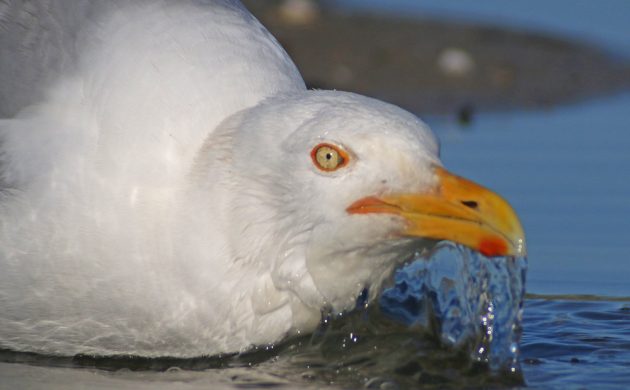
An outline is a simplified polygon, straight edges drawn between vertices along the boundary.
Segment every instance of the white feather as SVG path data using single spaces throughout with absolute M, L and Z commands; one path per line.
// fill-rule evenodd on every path
M 380 284 L 400 257 L 410 253 L 409 242 L 386 239 L 400 221 L 386 216 L 351 218 L 343 210 L 358 197 L 391 190 L 421 190 L 434 184 L 428 166 L 439 163 L 436 142 L 427 127 L 414 116 L 396 107 L 353 94 L 330 91 L 307 91 L 295 66 L 274 39 L 239 3 L 231 1 L 74 1 L 58 0 L 20 1 L 0 0 L 0 114 L 0 155 L 3 190 L 0 221 L 0 348 L 69 355 L 78 353 L 192 356 L 244 350 L 258 344 L 272 343 L 298 331 L 311 331 L 317 324 L 323 306 L 339 311 L 350 309 L 363 287 Z M 341 172 L 325 174 L 312 167 L 309 151 L 322 140 L 346 145 L 353 155 L 353 164 Z

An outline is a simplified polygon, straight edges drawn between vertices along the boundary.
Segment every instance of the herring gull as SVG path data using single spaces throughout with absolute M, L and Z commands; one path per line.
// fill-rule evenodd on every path
M 316 329 L 323 307 L 338 312 L 353 309 L 358 295 L 368 286 L 371 300 L 395 266 L 436 240 L 451 240 L 489 255 L 524 255 L 524 233 L 512 208 L 499 196 L 442 168 L 438 155 L 438 145 L 429 128 L 415 116 L 395 106 L 348 92 L 307 90 L 297 68 L 269 32 L 236 0 L 139 0 L 135 1 L 57 0 L 18 1 L 0 0 L 0 201 L 0 348 L 49 354 L 141 355 L 183 357 L 242 351 Z

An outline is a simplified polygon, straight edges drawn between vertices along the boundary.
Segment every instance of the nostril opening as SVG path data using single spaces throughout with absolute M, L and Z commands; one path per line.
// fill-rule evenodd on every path
M 461 202 L 463 205 L 472 209 L 478 209 L 478 202 L 470 200 L 468 201 L 461 201 Z

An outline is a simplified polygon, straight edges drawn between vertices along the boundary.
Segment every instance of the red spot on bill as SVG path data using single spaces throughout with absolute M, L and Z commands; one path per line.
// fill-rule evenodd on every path
M 501 256 L 505 255 L 508 251 L 508 247 L 505 241 L 499 238 L 493 237 L 489 238 L 486 238 L 481 241 L 479 245 L 479 252 L 485 256 L 490 257 L 497 256 Z

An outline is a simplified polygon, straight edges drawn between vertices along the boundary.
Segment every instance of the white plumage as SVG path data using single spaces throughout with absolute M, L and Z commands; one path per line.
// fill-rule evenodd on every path
M 428 129 L 416 117 L 393 106 L 353 94 L 328 91 L 307 91 L 295 66 L 270 34 L 238 2 L 214 0 L 69 1 L 64 0 L 0 1 L 0 112 L 6 119 L 0 120 L 2 200 L 0 208 L 0 348 L 66 355 L 80 353 L 191 356 L 243 350 L 257 344 L 273 343 L 293 333 L 311 331 L 318 323 L 323 306 L 339 311 L 350 309 L 364 286 L 378 286 L 397 262 L 415 251 L 414 240 L 391 235 L 403 222 L 392 214 L 350 215 L 345 211 L 354 200 L 373 194 L 428 191 L 437 181 L 430 167 L 439 163 L 436 142 Z M 345 146 L 352 159 L 346 168 L 331 172 L 318 171 L 310 157 L 311 148 L 323 141 Z

